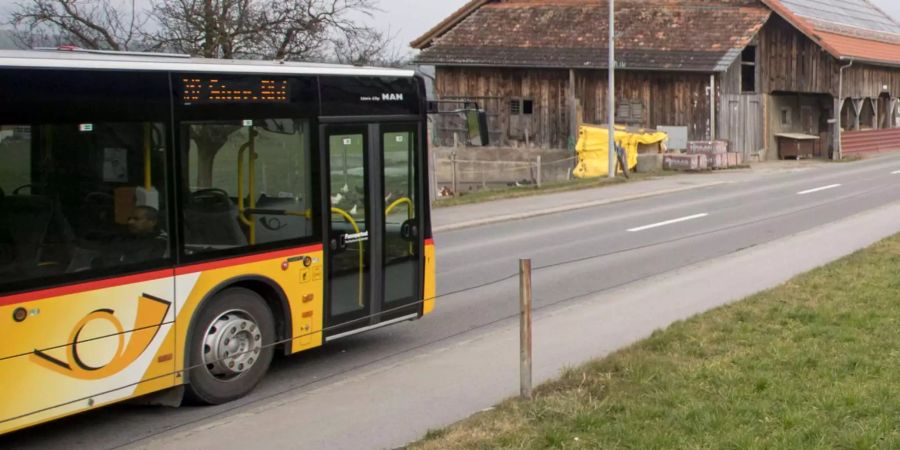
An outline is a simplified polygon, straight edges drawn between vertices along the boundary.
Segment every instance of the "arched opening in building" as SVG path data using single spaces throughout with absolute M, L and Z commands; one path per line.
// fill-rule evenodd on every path
M 850 98 L 845 98 L 841 110 L 841 129 L 845 131 L 855 130 L 856 118 L 856 113 L 854 105 L 854 101 Z
M 893 128 L 894 118 L 893 110 L 895 110 L 890 93 L 884 92 L 878 97 L 878 128 L 881 129 Z
M 862 104 L 860 114 L 860 130 L 870 130 L 876 128 L 876 111 L 873 99 L 869 98 L 862 99 Z

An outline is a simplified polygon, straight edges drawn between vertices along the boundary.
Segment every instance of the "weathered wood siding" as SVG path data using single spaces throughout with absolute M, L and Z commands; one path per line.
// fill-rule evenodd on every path
M 729 94 L 721 96 L 721 108 L 719 112 L 719 132 L 718 139 L 729 141 L 729 151 L 742 153 L 746 161 L 750 161 L 752 156 L 757 154 L 767 146 L 763 138 L 765 133 L 764 126 L 765 96 L 760 94 Z
M 845 70 L 843 93 L 845 98 L 878 98 L 884 91 L 895 97 L 900 96 L 900 69 L 896 69 L 866 65 L 857 63 L 849 69 Z M 833 96 L 837 96 L 837 87 L 834 87 Z M 884 86 L 888 86 L 887 91 L 884 90 Z
M 661 125 L 688 127 L 688 137 L 691 141 L 708 139 L 710 134 L 709 124 L 710 118 L 709 98 L 710 74 L 619 71 L 616 75 L 616 102 L 639 100 L 643 106 L 643 115 L 641 127 L 654 128 Z M 576 96 L 580 100 L 585 123 L 608 123 L 606 110 L 608 85 L 605 71 L 576 71 Z
M 760 88 L 763 93 L 787 92 L 838 95 L 839 87 L 839 68 L 847 63 L 838 60 L 783 19 L 774 15 L 759 33 L 759 63 Z M 900 69 L 880 67 L 857 63 L 844 72 L 844 98 L 855 98 L 878 97 L 884 90 L 884 86 L 888 86 L 888 91 L 894 96 L 900 95 Z
M 720 96 L 733 95 L 738 95 L 742 93 L 742 61 L 739 55 L 726 72 L 718 74 L 717 80 L 718 88 Z
M 533 100 L 533 114 L 530 118 L 529 141 L 535 145 L 546 148 L 566 148 L 568 140 L 568 122 L 566 118 L 566 96 L 569 80 L 568 71 L 562 70 L 476 68 L 464 67 L 438 67 L 436 71 L 436 93 L 439 99 L 458 97 L 481 98 L 495 98 L 499 100 L 482 103 L 493 110 L 486 111 L 491 115 L 492 137 L 500 137 L 499 145 L 510 145 L 513 140 L 509 138 L 510 120 L 509 102 L 516 98 L 524 98 Z
M 491 126 L 501 131 L 494 134 L 500 137 L 499 145 L 520 144 L 523 140 L 510 138 L 510 118 L 509 101 L 516 98 L 533 99 L 534 111 L 529 123 L 535 125 L 529 140 L 535 145 L 548 148 L 567 148 L 569 141 L 569 120 L 567 112 L 567 95 L 569 87 L 569 71 L 559 70 L 453 67 L 438 67 L 436 75 L 436 91 L 439 98 L 463 97 L 480 98 L 498 98 L 496 111 L 487 111 L 495 116 Z M 710 74 L 640 72 L 634 71 L 621 71 L 617 73 L 616 91 L 617 101 L 641 101 L 642 107 L 642 127 L 653 128 L 660 125 L 687 126 L 690 140 L 708 139 L 710 114 L 708 92 Z M 607 73 L 599 70 L 576 70 L 575 75 L 575 94 L 578 104 L 578 112 L 585 123 L 607 123 Z
M 759 60 L 760 88 L 763 93 L 772 93 L 777 91 L 811 93 L 830 93 L 837 84 L 836 61 L 832 56 L 781 18 L 774 15 L 759 33 Z

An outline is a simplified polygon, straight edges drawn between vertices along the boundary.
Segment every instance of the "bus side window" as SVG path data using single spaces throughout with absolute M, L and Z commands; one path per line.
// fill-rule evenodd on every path
M 165 194 L 157 189 L 166 187 L 164 126 L 159 124 L 132 122 L 86 124 L 70 123 L 27 126 L 0 126 L 0 191 L 0 282 L 22 282 L 65 274 L 139 270 L 150 265 L 159 266 L 169 257 Z
M 264 244 L 293 241 L 313 235 L 309 200 L 312 192 L 311 173 L 312 175 L 308 121 L 287 119 L 252 120 L 252 126 L 243 123 L 201 122 L 183 124 L 183 133 L 190 141 L 186 143 L 188 184 L 190 189 L 184 209 L 185 249 L 186 253 L 196 253 Z

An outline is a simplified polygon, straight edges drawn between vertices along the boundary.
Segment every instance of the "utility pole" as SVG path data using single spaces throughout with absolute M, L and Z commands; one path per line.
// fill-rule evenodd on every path
M 609 131 L 608 163 L 609 171 L 608 178 L 616 178 L 616 164 L 615 125 L 614 123 L 615 113 L 615 15 L 614 8 L 615 0 L 609 0 L 609 32 L 608 93 L 608 110 Z

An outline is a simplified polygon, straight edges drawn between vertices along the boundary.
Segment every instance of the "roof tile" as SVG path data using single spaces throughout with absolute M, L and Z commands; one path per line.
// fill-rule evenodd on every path
M 606 1 L 562 0 L 508 0 L 504 2 L 486 4 L 435 40 L 417 57 L 420 63 L 442 65 L 470 65 L 577 68 L 582 67 L 603 68 L 607 67 L 608 27 L 608 5 Z M 735 50 L 744 48 L 766 22 L 770 14 L 769 10 L 760 6 L 748 6 L 746 0 L 736 0 L 720 2 L 701 2 L 696 0 L 617 1 L 617 61 L 627 68 L 647 70 L 677 70 L 709 72 L 726 70 L 736 55 Z

